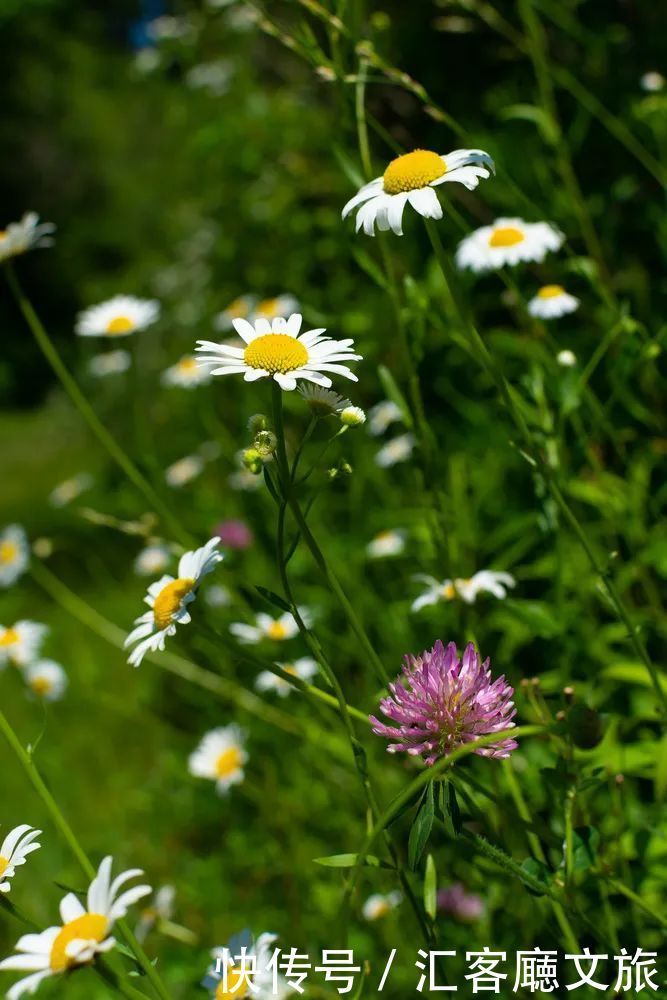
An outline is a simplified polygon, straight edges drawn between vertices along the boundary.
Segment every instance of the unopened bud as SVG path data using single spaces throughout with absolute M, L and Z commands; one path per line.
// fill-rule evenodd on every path
M 272 431 L 266 430 L 261 430 L 255 435 L 254 446 L 260 457 L 265 458 L 270 456 L 275 452 L 277 444 L 277 437 Z
M 362 408 L 355 406 L 346 406 L 340 413 L 340 420 L 343 425 L 349 427 L 356 427 L 364 424 L 366 420 L 366 414 Z
M 254 474 L 258 474 L 262 472 L 263 465 L 260 453 L 254 448 L 248 448 L 243 451 L 242 456 L 242 461 L 245 468 Z
M 261 431 L 269 429 L 270 426 L 268 418 L 264 414 L 258 413 L 252 415 L 248 420 L 247 425 L 248 429 L 252 435 L 256 435 Z

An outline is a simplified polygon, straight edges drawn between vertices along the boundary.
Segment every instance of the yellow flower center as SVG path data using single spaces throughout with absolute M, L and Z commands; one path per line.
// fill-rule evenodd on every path
M 286 334 L 272 334 L 256 337 L 246 348 L 244 354 L 245 363 L 252 368 L 265 370 L 272 374 L 289 372 L 299 368 L 308 362 L 309 356 L 307 351 L 301 342 Z
M 17 558 L 19 550 L 15 542 L 8 541 L 0 542 L 0 564 L 5 564 L 5 565 L 13 563 Z
M 7 869 L 9 865 L 9 861 L 2 856 L 0 856 L 0 879 L 4 873 Z
M 546 285 L 539 289 L 536 297 L 543 299 L 548 299 L 560 296 L 560 295 L 564 294 L 564 290 L 562 286 L 556 285 Z
M 238 747 L 233 746 L 224 750 L 217 759 L 215 766 L 217 777 L 221 779 L 228 778 L 242 767 L 242 761 L 241 752 Z
M 259 303 L 257 310 L 257 315 L 267 318 L 275 318 L 278 314 L 277 309 L 278 311 L 279 302 L 278 298 L 270 298 Z
M 40 696 L 46 696 L 52 689 L 53 685 L 51 680 L 44 676 L 36 676 L 30 682 L 30 686 L 34 693 Z
M 75 960 L 66 954 L 66 950 L 71 941 L 80 940 L 100 942 L 104 939 L 108 925 L 108 919 L 103 915 L 91 913 L 87 913 L 69 922 L 61 928 L 52 945 L 50 956 L 50 967 L 53 973 L 60 973 L 76 964 Z
M 7 628 L 0 637 L 0 647 L 7 647 L 16 643 L 19 641 L 19 636 L 17 631 L 13 628 Z
M 447 170 L 444 160 L 437 154 L 431 151 L 423 150 L 416 150 L 398 157 L 390 163 L 384 173 L 383 182 L 384 192 L 393 195 L 414 190 L 425 187 L 445 174 Z
M 135 325 L 133 321 L 129 317 L 123 316 L 116 316 L 107 324 L 106 332 L 111 335 L 118 335 L 125 334 L 133 330 Z
M 227 971 L 227 989 L 224 988 L 224 982 L 220 982 L 217 987 L 215 995 L 216 1000 L 234 1000 L 234 998 L 245 998 L 248 994 L 248 978 L 240 968 L 235 968 L 230 965 Z
M 232 301 L 225 311 L 235 318 L 244 318 L 248 313 L 249 309 L 247 299 L 239 298 Z
M 441 596 L 446 600 L 453 600 L 456 594 L 455 588 L 452 583 L 448 583 L 441 588 Z
M 376 903 L 373 909 L 372 914 L 373 918 L 377 919 L 382 917 L 386 915 L 390 912 L 390 907 L 389 903 L 385 900 L 376 902 Z
M 197 360 L 193 358 L 184 358 L 178 363 L 178 367 L 179 371 L 185 374 L 190 374 L 198 370 Z
M 522 231 L 515 227 L 507 226 L 509 227 L 501 227 L 494 229 L 489 239 L 489 246 L 495 248 L 510 247 L 518 244 L 525 240 L 525 235 Z
M 173 581 L 164 586 L 155 599 L 153 609 L 154 621 L 159 629 L 167 628 L 185 596 L 191 592 L 195 584 L 195 580 L 188 578 L 182 578 Z
M 274 621 L 267 627 L 267 635 L 270 639 L 279 641 L 287 638 L 287 628 L 279 621 Z
M 7 236 L 7 231 L 5 230 L 0 230 L 0 241 L 4 240 Z

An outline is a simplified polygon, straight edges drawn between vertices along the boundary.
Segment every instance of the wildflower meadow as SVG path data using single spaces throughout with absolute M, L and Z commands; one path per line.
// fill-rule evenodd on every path
M 667 12 L 660 5 L 553 0 L 172 0 L 86 4 L 76 0 L 4 0 L 0 260 L 0 767 L 0 994 L 74 999 L 205 1000 L 436 995 L 667 996 L 667 745 L 665 459 Z

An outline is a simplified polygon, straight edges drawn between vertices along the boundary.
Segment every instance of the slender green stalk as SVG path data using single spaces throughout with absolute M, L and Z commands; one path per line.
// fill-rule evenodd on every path
M 130 1000 L 146 1000 L 146 994 L 134 988 L 132 985 L 110 968 L 110 966 L 102 961 L 95 962 L 95 968 L 101 979 L 115 991 L 119 992 Z
M 0 709 L 0 730 L 10 746 L 34 789 L 87 878 L 91 880 L 95 878 L 96 872 L 53 796 L 41 777 L 31 755 L 24 748 L 3 712 Z M 118 920 L 117 924 L 141 968 L 161 1000 L 170 1000 L 170 996 L 157 971 L 132 932 L 125 920 Z
M 40 349 L 75 406 L 93 433 L 112 458 L 164 521 L 175 537 L 185 544 L 190 544 L 190 537 L 166 506 L 160 497 L 101 421 L 86 398 L 64 363 L 54 344 L 21 286 L 11 264 L 6 264 L 6 272 L 8 283 L 26 322 L 31 330 Z

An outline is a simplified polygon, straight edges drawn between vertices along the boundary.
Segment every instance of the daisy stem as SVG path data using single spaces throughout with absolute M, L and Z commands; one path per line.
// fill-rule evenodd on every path
M 17 757 L 26 775 L 87 878 L 92 881 L 96 875 L 96 871 L 77 839 L 72 829 L 38 771 L 31 754 L 23 746 L 4 713 L 0 709 L 0 730 Z M 124 919 L 120 919 L 116 922 L 131 951 L 161 1000 L 172 1000 L 155 968 Z
M 174 536 L 185 544 L 190 544 L 190 538 L 150 484 L 101 421 L 72 376 L 20 284 L 12 265 L 8 264 L 5 269 L 9 286 L 24 318 L 32 332 L 39 347 L 73 403 L 92 432 L 129 479 L 143 495 L 147 501 L 158 513 Z
M 546 486 L 564 518 L 579 541 L 595 574 L 600 578 L 619 620 L 625 625 L 631 645 L 639 658 L 646 668 L 654 688 L 663 719 L 663 725 L 667 723 L 667 691 L 663 688 L 659 673 L 649 655 L 627 610 L 608 568 L 604 567 L 590 544 L 588 535 L 567 502 L 555 480 L 553 472 L 539 447 L 534 444 L 532 435 L 524 416 L 502 371 L 497 365 L 476 328 L 462 297 L 453 266 L 442 244 L 436 227 L 432 220 L 426 219 L 425 224 L 447 288 L 464 330 L 470 341 L 473 354 L 493 380 L 504 402 L 522 437 L 525 453 L 531 463 L 540 470 Z
M 114 990 L 131 1000 L 146 1000 L 146 994 L 136 989 L 122 978 L 105 963 L 98 961 L 95 966 L 96 970 L 102 979 Z

